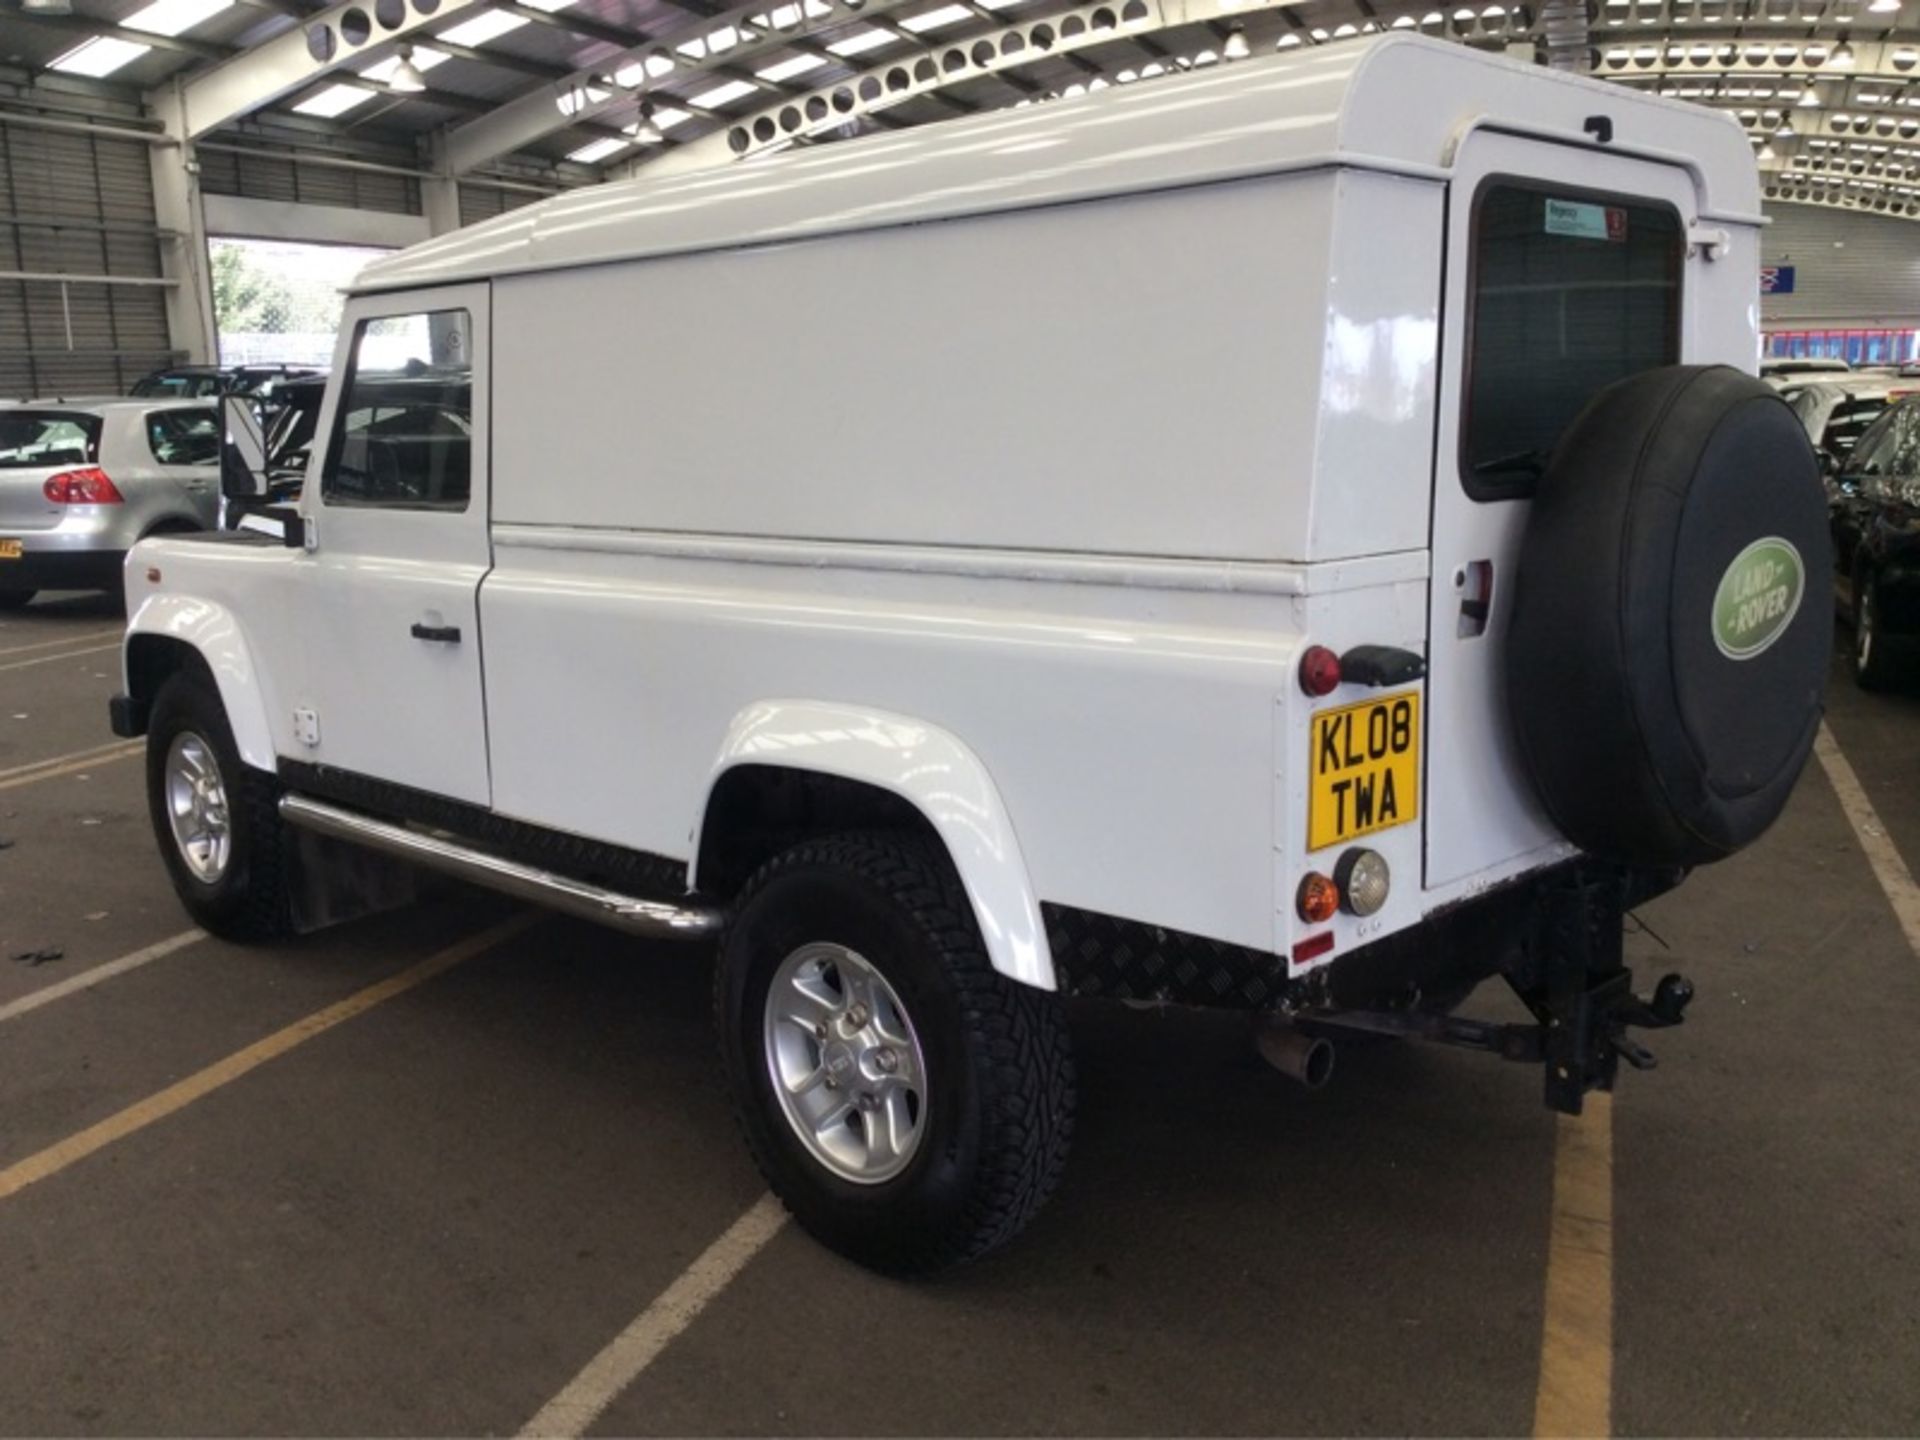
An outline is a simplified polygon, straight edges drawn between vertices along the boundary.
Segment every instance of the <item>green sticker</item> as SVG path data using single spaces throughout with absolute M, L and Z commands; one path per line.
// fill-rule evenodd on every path
M 1734 660 L 1750 659 L 1768 649 L 1790 625 L 1803 598 L 1805 575 L 1799 551 L 1788 541 L 1779 537 L 1765 537 L 1750 544 L 1735 557 L 1718 584 L 1713 607 L 1713 631 L 1716 644 L 1723 654 Z

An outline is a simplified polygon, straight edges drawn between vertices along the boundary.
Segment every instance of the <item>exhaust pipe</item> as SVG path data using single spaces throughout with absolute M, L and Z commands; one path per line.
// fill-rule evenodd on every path
M 1332 1074 L 1335 1056 L 1334 1046 L 1325 1038 L 1306 1035 L 1286 1021 L 1270 1021 L 1262 1024 L 1257 1034 L 1257 1047 L 1262 1057 L 1274 1068 L 1313 1091 L 1325 1086 Z

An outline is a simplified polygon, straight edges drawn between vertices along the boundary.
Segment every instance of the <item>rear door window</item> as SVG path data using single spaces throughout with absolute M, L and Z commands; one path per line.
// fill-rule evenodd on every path
M 12 410 L 0 412 L 0 470 L 34 468 L 56 465 L 86 465 L 98 462 L 101 420 L 95 415 Z
M 218 463 L 221 435 L 216 412 L 210 408 L 190 408 L 149 412 L 146 425 L 149 448 L 156 462 L 166 465 L 210 465 Z
M 1617 380 L 1680 359 L 1680 284 L 1685 245 L 1680 218 L 1671 206 L 1495 178 L 1482 186 L 1475 200 L 1468 310 L 1466 399 L 1461 462 L 1468 494 L 1490 500 L 1528 494 L 1563 430 L 1596 393 Z

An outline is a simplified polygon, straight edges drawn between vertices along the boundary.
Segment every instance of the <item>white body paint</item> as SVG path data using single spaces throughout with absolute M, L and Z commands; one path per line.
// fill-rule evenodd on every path
M 1322 50 L 703 173 L 582 190 L 419 246 L 365 271 L 344 322 L 460 304 L 476 315 L 475 500 L 465 515 L 347 516 L 305 490 L 315 549 L 155 546 L 167 598 L 206 597 L 252 656 L 248 752 L 331 764 L 468 800 L 525 821 L 693 863 L 711 786 L 731 765 L 789 763 L 888 788 L 918 807 L 950 848 L 997 968 L 1040 987 L 1054 978 L 1038 905 L 1053 902 L 1286 955 L 1306 930 L 1293 910 L 1300 876 L 1337 858 L 1305 847 L 1309 717 L 1374 693 L 1353 686 L 1311 702 L 1296 681 L 1304 646 L 1393 645 L 1428 655 L 1421 819 L 1369 836 L 1397 881 L 1385 910 L 1365 921 L 1341 914 L 1322 964 L 1563 853 L 1512 756 L 1492 662 L 1505 633 L 1500 590 L 1484 637 L 1456 640 L 1454 566 L 1483 556 L 1509 568 L 1525 504 L 1471 505 L 1452 470 L 1466 198 L 1492 172 L 1665 200 L 1718 244 L 1685 262 L 1683 359 L 1755 364 L 1758 189 L 1748 144 L 1730 118 L 1448 46 L 1395 39 Z M 460 656 L 402 642 L 428 608 L 473 627 Z M 318 746 L 297 738 L 297 710 L 318 713 Z M 1582 128 L 1598 113 L 1614 127 L 1602 148 Z

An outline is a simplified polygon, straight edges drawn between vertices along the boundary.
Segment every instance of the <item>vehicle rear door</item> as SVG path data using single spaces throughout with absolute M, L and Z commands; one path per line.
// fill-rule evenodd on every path
M 488 530 L 489 289 L 484 283 L 354 300 L 346 308 L 335 386 L 319 416 L 320 444 L 300 506 L 308 527 L 309 569 L 300 587 L 308 611 L 289 627 L 301 640 L 301 699 L 296 706 L 296 757 L 484 806 L 491 795 L 482 695 L 477 590 L 492 561 Z
M 1464 141 L 1450 196 L 1433 516 L 1425 872 L 1428 889 L 1489 883 L 1549 858 L 1565 844 L 1537 802 L 1508 721 L 1504 655 L 1514 576 L 1534 485 L 1558 434 L 1596 392 L 1628 374 L 1695 356 L 1688 304 L 1688 231 L 1696 206 L 1691 178 L 1678 168 L 1579 147 L 1478 130 Z
M 54 529 L 66 513 L 65 507 L 50 500 L 45 493 L 45 482 L 56 474 L 97 465 L 102 427 L 99 417 L 85 413 L 20 408 L 0 410 L 0 566 L 21 556 L 24 533 Z

